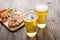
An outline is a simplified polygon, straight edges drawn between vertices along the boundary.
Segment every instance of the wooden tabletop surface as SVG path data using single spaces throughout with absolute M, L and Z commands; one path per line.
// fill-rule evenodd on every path
M 42 3 L 44 3 L 48 4 L 49 8 L 49 11 L 47 19 L 47 24 L 46 28 L 42 29 L 39 29 L 39 27 L 37 33 L 36 37 L 32 38 L 27 37 L 26 35 L 26 31 L 25 27 L 23 27 L 17 31 L 15 32 L 10 32 L 4 25 L 0 23 L 0 40 L 60 40 L 60 0 L 0 0 L 0 9 L 7 8 L 15 8 L 23 13 L 29 10 L 32 10 L 33 9 L 35 5 Z

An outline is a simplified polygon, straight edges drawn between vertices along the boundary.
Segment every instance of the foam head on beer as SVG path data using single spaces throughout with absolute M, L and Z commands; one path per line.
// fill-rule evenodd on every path
M 43 28 L 45 28 L 46 24 L 46 20 L 48 12 L 48 5 L 44 4 L 40 4 L 36 6 L 35 9 L 34 9 L 36 14 L 38 14 L 38 27 Z
M 40 11 L 44 11 L 48 10 L 48 5 L 46 4 L 38 4 L 37 6 L 36 4 L 35 10 Z
M 31 14 L 27 13 L 24 17 L 25 17 L 24 20 L 24 21 L 31 22 L 36 20 L 37 18 L 36 14 L 32 13 Z

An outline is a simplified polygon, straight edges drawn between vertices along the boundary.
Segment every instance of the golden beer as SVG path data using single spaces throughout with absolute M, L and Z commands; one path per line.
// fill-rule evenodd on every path
M 38 15 L 38 22 L 39 24 L 43 24 L 46 23 L 46 19 L 48 11 L 48 10 L 40 12 L 40 11 L 35 10 L 35 13 L 39 14 Z
M 26 27 L 27 35 L 31 37 L 34 37 L 36 35 L 36 31 L 37 23 L 37 18 L 38 18 L 36 14 L 32 13 L 28 14 L 30 13 L 28 13 L 24 15 L 24 22 Z
M 46 25 L 46 20 L 48 12 L 48 6 L 44 4 L 41 4 L 36 6 L 34 12 L 35 10 L 35 12 L 38 16 L 38 26 L 40 26 L 40 28 L 44 28 Z
M 25 22 L 27 21 L 24 22 L 26 26 L 27 29 L 26 29 L 28 33 L 36 32 L 36 28 L 37 24 L 36 20 L 31 22 Z

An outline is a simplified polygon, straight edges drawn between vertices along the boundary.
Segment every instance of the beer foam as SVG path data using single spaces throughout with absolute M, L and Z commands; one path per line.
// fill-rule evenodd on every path
M 44 4 L 40 4 L 36 6 L 35 9 L 35 10 L 40 11 L 44 11 L 48 10 L 48 5 Z
M 38 16 L 37 18 L 37 14 L 32 13 L 28 14 L 30 13 L 24 15 L 24 21 L 28 22 L 32 22 L 36 20 L 37 20 Z

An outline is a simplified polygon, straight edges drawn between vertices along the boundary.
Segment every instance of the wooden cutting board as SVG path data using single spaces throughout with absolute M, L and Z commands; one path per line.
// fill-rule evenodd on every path
M 19 26 L 12 28 L 11 29 L 8 25 L 8 19 L 6 22 L 2 22 L 0 17 L 0 22 L 7 28 L 11 31 L 15 31 L 24 26 L 24 22 L 22 22 Z
M 12 28 L 11 29 L 8 25 L 8 21 L 4 22 L 3 23 L 2 21 L 3 25 L 5 25 L 5 27 L 9 29 L 11 31 L 15 31 L 24 26 L 24 22 L 22 22 L 19 26 Z

